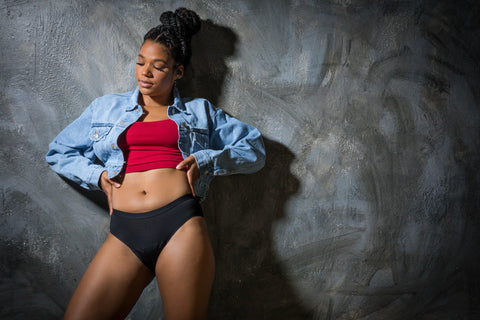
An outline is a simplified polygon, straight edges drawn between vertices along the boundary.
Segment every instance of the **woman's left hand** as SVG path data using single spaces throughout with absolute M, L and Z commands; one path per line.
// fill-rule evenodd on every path
M 192 155 L 190 155 L 181 162 L 176 166 L 176 169 L 182 170 L 186 168 L 187 168 L 187 177 L 189 185 L 191 189 L 192 195 L 195 196 L 194 189 L 195 182 L 197 181 L 200 176 L 200 171 L 197 164 L 195 157 Z

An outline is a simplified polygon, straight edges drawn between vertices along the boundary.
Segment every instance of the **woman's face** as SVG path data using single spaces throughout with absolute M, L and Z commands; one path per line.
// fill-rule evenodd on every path
M 170 97 L 175 80 L 180 79 L 183 75 L 183 65 L 176 66 L 176 63 L 170 56 L 167 49 L 162 45 L 153 41 L 147 40 L 142 46 L 139 53 L 136 69 L 136 76 L 141 94 L 149 96 L 153 98 L 159 98 L 170 99 Z

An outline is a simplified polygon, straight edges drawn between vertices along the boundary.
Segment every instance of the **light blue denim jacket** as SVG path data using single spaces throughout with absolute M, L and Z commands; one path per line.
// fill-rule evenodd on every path
M 143 109 L 138 103 L 139 87 L 135 91 L 119 94 L 110 94 L 94 100 L 81 116 L 64 129 L 50 144 L 46 159 L 48 163 L 55 172 L 77 183 L 86 189 L 99 190 L 99 179 L 103 171 L 107 171 L 110 179 L 121 173 L 125 163 L 123 153 L 117 143 L 119 135 L 142 115 Z M 214 176 L 241 173 L 252 173 L 262 168 L 265 162 L 265 150 L 263 140 L 260 133 L 257 129 L 230 116 L 204 99 L 181 98 L 176 87 L 174 91 L 174 103 L 168 109 L 168 115 L 179 127 L 179 148 L 184 158 L 193 153 L 200 170 L 200 177 L 194 187 L 197 196 L 205 198 L 210 183 Z

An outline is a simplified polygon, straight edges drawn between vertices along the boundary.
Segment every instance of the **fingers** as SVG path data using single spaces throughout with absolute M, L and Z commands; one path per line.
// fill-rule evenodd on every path
M 196 180 L 192 171 L 191 166 L 190 168 L 187 172 L 187 177 L 188 181 L 191 191 L 192 195 L 195 197 L 194 185 L 195 185 Z
M 190 155 L 182 161 L 176 166 L 176 169 L 182 170 L 183 169 L 189 168 L 193 163 L 196 163 L 196 160 L 194 156 L 192 155 Z
M 187 168 L 187 177 L 188 181 L 191 191 L 192 194 L 195 198 L 194 186 L 200 175 L 200 172 L 194 156 L 190 155 L 177 165 L 176 169 L 182 170 Z
M 105 191 L 104 189 L 105 195 L 106 193 L 109 209 L 109 215 L 111 216 L 113 213 L 113 208 L 112 191 L 112 186 L 110 185 L 108 185 L 106 189 Z
M 120 188 L 121 184 L 108 178 L 108 176 L 107 171 L 103 171 L 101 176 L 100 179 L 100 185 L 102 189 L 106 195 L 109 208 L 109 214 L 112 215 L 113 213 L 113 187 Z

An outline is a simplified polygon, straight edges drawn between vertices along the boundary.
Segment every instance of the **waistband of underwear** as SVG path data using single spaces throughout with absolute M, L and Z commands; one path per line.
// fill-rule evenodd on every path
M 113 209 L 113 215 L 115 215 L 131 219 L 142 219 L 151 217 L 159 215 L 166 213 L 170 210 L 184 202 L 190 200 L 196 201 L 192 194 L 186 194 L 167 204 L 166 205 L 148 212 L 134 213 L 125 212 L 117 209 Z

